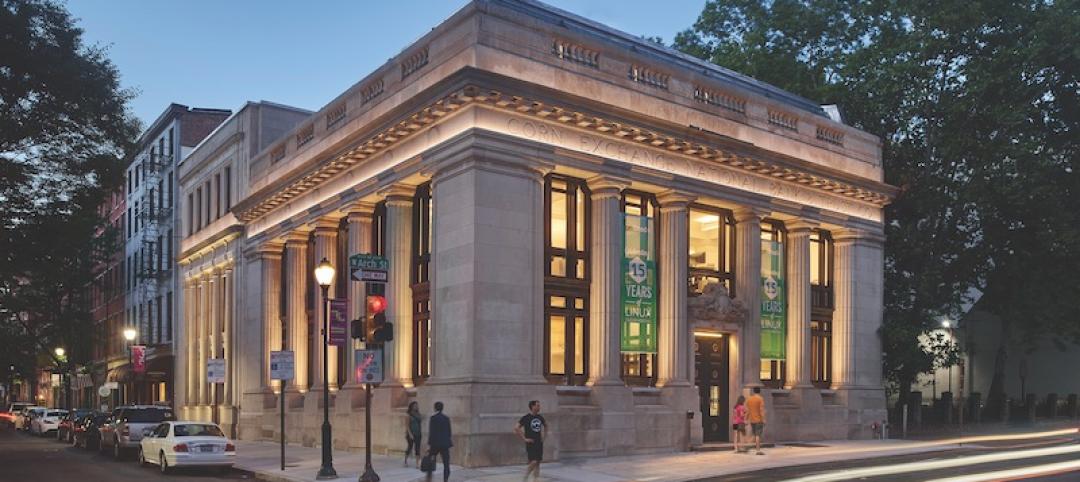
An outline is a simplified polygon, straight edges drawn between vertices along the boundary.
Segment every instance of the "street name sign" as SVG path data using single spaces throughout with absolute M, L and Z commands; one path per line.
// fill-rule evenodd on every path
M 359 281 L 385 283 L 388 281 L 389 262 L 386 257 L 368 254 L 354 254 L 349 259 L 350 272 L 352 280 Z

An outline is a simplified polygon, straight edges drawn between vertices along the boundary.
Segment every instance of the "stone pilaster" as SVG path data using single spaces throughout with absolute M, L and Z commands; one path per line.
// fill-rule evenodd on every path
M 184 362 L 185 386 L 185 405 L 194 406 L 198 405 L 197 368 L 196 360 L 198 359 L 197 329 L 196 325 L 197 321 L 197 296 L 198 284 L 193 278 L 185 280 L 183 325 L 184 337 L 184 348 L 185 358 Z
M 335 345 L 327 347 L 324 354 L 324 315 L 327 308 L 326 302 L 323 298 L 322 289 L 317 283 L 313 283 L 312 289 L 316 303 L 314 312 L 317 336 L 311 340 L 311 351 L 317 355 L 314 359 L 317 365 L 312 382 L 313 389 L 322 390 L 322 368 L 323 356 L 327 357 L 329 386 L 332 390 L 337 390 L 338 366 L 338 349 Z M 335 219 L 321 219 L 315 223 L 314 236 L 314 258 L 316 265 L 324 258 L 335 268 L 335 280 L 331 284 L 327 292 L 327 297 L 331 299 L 336 297 L 336 277 L 341 276 L 348 276 L 348 269 L 337 260 L 337 240 L 339 221 Z
M 411 277 L 412 221 L 413 195 L 416 187 L 403 184 L 393 184 L 378 193 L 386 200 L 386 255 L 390 264 L 386 291 L 388 306 L 386 312 L 388 321 L 394 324 L 394 340 L 385 346 L 385 381 L 382 386 L 412 386 L 412 350 L 413 338 Z
M 261 387 L 269 387 L 280 389 L 280 381 L 270 380 L 269 363 L 270 352 L 283 350 L 283 335 L 280 310 L 281 302 L 281 263 L 283 246 L 278 243 L 267 243 L 259 248 L 258 254 L 261 303 L 261 315 L 259 319 L 261 325 L 262 343 L 258 344 L 262 351 L 259 357 L 258 373 Z
M 207 322 L 209 331 L 208 342 L 208 352 L 207 359 L 221 358 L 221 342 L 222 322 L 221 315 L 222 295 L 220 278 L 221 270 L 215 267 L 209 275 L 208 281 L 209 297 L 209 305 Z M 219 404 L 221 400 L 218 395 L 218 384 L 208 382 L 204 379 L 208 386 L 210 404 Z
M 808 388 L 812 386 L 810 372 L 811 368 L 810 339 L 811 306 L 810 267 L 810 236 L 817 224 L 801 220 L 786 224 L 788 245 L 787 256 L 787 273 L 788 319 L 786 347 L 787 351 L 787 362 L 785 386 L 789 388 Z
M 226 362 L 226 377 L 224 387 L 224 397 L 222 402 L 227 405 L 233 405 L 235 399 L 234 394 L 236 377 L 234 375 L 237 368 L 237 361 L 234 356 L 235 324 L 233 316 L 234 311 L 233 276 L 234 271 L 231 266 L 223 269 L 221 278 L 222 288 L 222 298 L 221 315 L 223 327 L 222 336 L 222 355 Z
M 308 234 L 303 232 L 290 233 L 286 238 L 286 274 L 288 278 L 286 283 L 287 297 L 286 301 L 288 325 L 288 339 L 285 348 L 294 352 L 296 373 L 294 379 L 287 385 L 287 390 L 293 392 L 306 392 L 310 384 L 308 377 L 308 324 L 305 299 L 309 277 L 307 263 L 307 254 Z
M 835 266 L 834 271 L 833 360 L 833 388 L 840 389 L 858 387 L 881 388 L 881 343 L 877 331 L 881 324 L 882 298 L 882 236 L 859 230 L 842 230 L 833 233 Z
M 598 176 L 588 180 L 591 197 L 591 234 L 590 238 L 591 262 L 591 276 L 589 308 L 590 351 L 588 384 L 592 386 L 603 385 L 621 386 L 623 382 L 620 378 L 621 362 L 619 345 L 620 323 L 620 285 L 622 254 L 621 206 L 621 191 L 631 184 L 628 180 L 605 176 Z
M 761 386 L 761 333 L 760 310 L 761 260 L 761 221 L 767 213 L 764 209 L 740 208 L 734 211 L 736 223 L 736 258 L 735 287 L 736 299 L 747 308 L 748 316 L 740 349 L 742 372 L 742 386 L 749 387 Z
M 348 208 L 348 255 L 372 253 L 372 227 L 375 205 L 367 202 L 359 202 Z M 365 316 L 366 306 L 366 292 L 365 283 L 349 280 L 348 285 L 349 315 L 350 319 L 361 319 Z M 347 371 L 344 389 L 355 383 L 353 374 L 355 369 L 355 361 L 351 350 L 345 354 Z M 354 349 L 359 349 L 359 341 L 354 341 L 350 326 L 348 345 Z M 347 267 L 347 260 L 343 260 L 342 267 Z M 342 275 L 349 276 L 347 268 Z
M 198 395 L 199 405 L 209 405 L 209 394 L 207 381 L 207 366 L 206 361 L 210 356 L 209 333 L 209 320 L 210 286 L 209 277 L 205 274 L 199 274 L 198 317 L 196 321 L 197 331 L 198 356 L 196 360 L 199 375 L 196 381 L 198 389 Z
M 659 258 L 660 290 L 658 342 L 658 374 L 657 385 L 663 387 L 690 386 L 689 373 L 689 356 L 690 346 L 687 316 L 688 240 L 688 205 L 695 197 L 675 191 L 667 191 L 657 196 L 660 207 L 660 227 Z

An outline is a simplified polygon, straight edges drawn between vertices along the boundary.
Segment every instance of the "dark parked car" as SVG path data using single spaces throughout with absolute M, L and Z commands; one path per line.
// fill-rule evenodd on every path
M 91 409 L 76 409 L 67 413 L 59 422 L 57 430 L 57 440 L 70 443 L 72 442 L 73 426 L 75 421 L 93 412 Z
M 94 413 L 83 417 L 74 425 L 72 445 L 76 447 L 81 447 L 89 449 L 97 449 L 100 445 L 100 427 L 110 419 L 110 414 L 95 412 Z
M 166 406 L 148 405 L 133 405 L 119 408 L 119 413 L 113 416 L 111 420 L 101 428 L 101 444 L 98 451 L 111 450 L 114 458 L 118 460 L 122 458 L 125 452 L 139 448 L 144 429 L 155 427 L 165 421 L 175 421 L 176 419 L 171 408 Z

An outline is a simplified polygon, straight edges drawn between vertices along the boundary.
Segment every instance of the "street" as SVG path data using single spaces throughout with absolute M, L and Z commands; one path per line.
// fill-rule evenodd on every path
M 163 476 L 159 473 L 156 466 L 140 467 L 134 453 L 120 463 L 91 450 L 73 448 L 68 444 L 57 442 L 54 436 L 38 437 L 16 432 L 7 426 L 0 428 L 0 482 L 30 481 L 35 482 L 70 481 L 143 481 L 149 479 L 214 481 L 251 479 L 246 475 L 235 470 L 223 476 L 215 470 L 183 469 Z
M 951 451 L 856 460 L 845 462 L 785 467 L 699 480 L 706 481 L 771 481 L 820 482 L 849 480 L 963 482 L 1010 480 L 1033 480 L 1050 482 L 1080 481 L 1080 440 L 1074 435 L 1038 441 L 989 442 Z

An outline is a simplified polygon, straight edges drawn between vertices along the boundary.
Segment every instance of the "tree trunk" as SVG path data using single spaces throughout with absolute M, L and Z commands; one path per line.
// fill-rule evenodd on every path
M 998 348 L 995 357 L 992 381 L 987 396 L 986 413 L 991 417 L 995 417 L 1000 413 L 1003 406 L 1007 401 L 1007 397 L 1005 385 L 1005 375 L 1008 356 L 1008 345 L 1010 340 L 1009 333 L 1009 324 L 1004 320 L 1001 321 L 1001 335 Z

